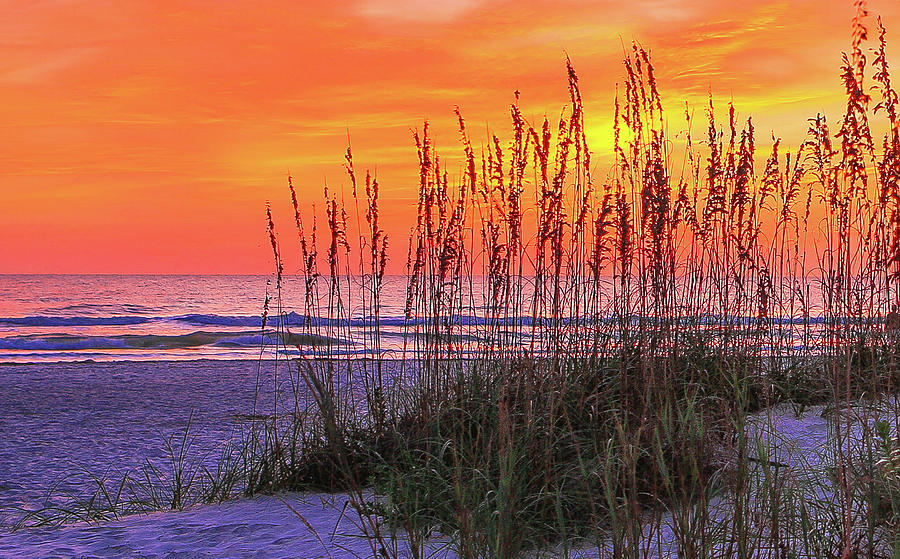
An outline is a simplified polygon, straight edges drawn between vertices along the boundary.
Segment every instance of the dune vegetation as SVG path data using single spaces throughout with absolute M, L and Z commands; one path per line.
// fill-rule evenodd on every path
M 388 242 L 380 223 L 378 178 L 358 174 L 349 148 L 345 159 L 353 202 L 326 190 L 323 234 L 304 220 L 291 183 L 305 290 L 306 333 L 343 341 L 327 349 L 339 356 L 342 343 L 361 343 L 373 353 L 370 360 L 304 358 L 296 361 L 297 414 L 266 423 L 255 435 L 255 467 L 247 491 L 324 489 L 349 492 L 376 556 L 424 553 L 424 542 L 435 532 L 450 536 L 455 552 L 464 557 L 510 557 L 565 542 L 595 542 L 600 555 L 640 557 L 648 554 L 647 530 L 665 516 L 675 528 L 678 557 L 896 556 L 899 551 L 898 409 L 890 404 L 899 380 L 896 313 L 900 299 L 900 123 L 880 24 L 873 42 L 859 17 L 841 71 L 847 97 L 846 112 L 835 122 L 813 114 L 806 140 L 791 152 L 777 138 L 760 150 L 751 118 L 740 122 L 731 104 L 723 123 L 712 98 L 699 117 L 691 109 L 673 123 L 665 115 L 649 51 L 636 44 L 624 58 L 624 79 L 615 107 L 615 165 L 600 176 L 592 165 L 578 76 L 567 60 L 570 102 L 559 120 L 531 123 L 511 104 L 509 136 L 475 148 L 458 109 L 463 175 L 452 176 L 426 125 L 414 135 L 419 168 L 417 217 L 408 242 L 406 317 L 409 346 L 399 363 L 382 358 L 379 316 Z M 809 406 L 822 406 L 834 430 L 820 464 L 802 469 L 780 462 L 778 444 L 749 434 L 749 415 L 787 403 L 799 415 Z M 275 302 L 283 275 L 279 239 L 269 212 L 269 232 L 277 268 Z M 403 550 L 387 535 L 398 529 L 410 540 Z

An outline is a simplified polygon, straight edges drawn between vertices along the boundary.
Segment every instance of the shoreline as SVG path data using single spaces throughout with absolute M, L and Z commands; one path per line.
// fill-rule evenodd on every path
M 98 360 L 86 359 L 82 360 L 9 362 L 0 362 L 0 368 L 7 367 L 61 366 L 70 365 L 86 365 L 147 364 L 176 364 L 199 363 L 235 364 L 280 363 L 303 359 L 296 356 L 283 356 L 278 358 L 268 357 L 259 359 L 243 358 L 213 358 L 207 357 L 176 359 L 132 359 L 110 360 Z M 319 356 L 305 358 L 310 361 L 324 361 L 331 360 L 335 361 L 374 362 L 378 361 L 385 362 L 391 362 L 416 361 L 415 357 L 411 356 L 406 358 L 394 357 L 385 357 L 380 359 L 369 357 L 352 355 L 354 356 L 338 356 L 330 358 Z M 460 360 L 466 360 L 466 357 L 461 357 Z

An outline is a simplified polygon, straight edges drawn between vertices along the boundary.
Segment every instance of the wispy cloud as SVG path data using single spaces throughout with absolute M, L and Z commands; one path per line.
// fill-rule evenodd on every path
M 581 79 L 590 145 L 600 174 L 609 150 L 615 85 L 622 80 L 621 60 L 633 39 L 650 49 L 673 131 L 682 129 L 685 100 L 701 115 L 711 91 L 719 109 L 731 101 L 768 135 L 771 130 L 795 147 L 807 130 L 806 118 L 820 111 L 832 118 L 841 114 L 840 53 L 848 45 L 852 5 L 846 0 L 393 0 L 265 1 L 122 2 L 118 0 L 0 0 L 0 136 L 8 139 L 0 153 L 0 235 L 7 250 L 0 267 L 69 258 L 55 230 L 85 247 L 111 215 L 124 215 L 123 207 L 140 207 L 147 219 L 146 238 L 154 240 L 86 255 L 81 270 L 109 269 L 111 260 L 170 253 L 188 231 L 215 237 L 220 251 L 234 260 L 215 269 L 267 272 L 267 255 L 256 248 L 261 202 L 270 198 L 276 211 L 292 212 L 283 194 L 283 175 L 289 168 L 310 199 L 317 197 L 325 180 L 336 190 L 346 179 L 342 165 L 349 131 L 358 165 L 378 170 L 391 236 L 406 237 L 417 177 L 412 131 L 428 117 L 432 136 L 452 174 L 459 162 L 454 104 L 461 107 L 477 147 L 494 131 L 505 141 L 514 91 L 520 91 L 520 109 L 532 123 L 558 115 L 567 98 L 564 55 L 571 55 Z M 868 0 L 871 13 L 883 15 L 889 31 L 889 54 L 898 52 L 893 39 L 900 25 L 900 4 L 892 0 Z M 186 253 L 164 262 L 169 270 L 187 269 L 197 255 Z M 132 190 L 153 193 L 137 200 Z
M 0 69 L 0 83 L 16 84 L 39 83 L 51 80 L 55 75 L 74 68 L 86 62 L 98 53 L 101 49 L 94 47 L 76 47 L 52 53 L 43 53 L 43 60 L 39 62 L 30 61 L 5 69 Z
M 421 22 L 444 23 L 454 21 L 483 4 L 486 0 L 363 0 L 356 5 L 356 13 L 368 18 L 410 22 Z

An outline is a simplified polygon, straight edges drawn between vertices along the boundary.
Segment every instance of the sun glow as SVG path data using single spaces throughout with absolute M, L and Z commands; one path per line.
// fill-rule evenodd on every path
M 710 91 L 723 111 L 732 101 L 742 115 L 752 115 L 761 141 L 775 134 L 794 147 L 802 141 L 808 118 L 825 111 L 834 123 L 844 108 L 838 69 L 841 51 L 847 49 L 853 8 L 848 2 L 680 2 L 648 0 L 621 6 L 581 1 L 516 3 L 486 0 L 426 3 L 403 0 L 319 2 L 228 3 L 8 2 L 0 10 L 0 113 L 5 141 L 0 163 L 0 272 L 269 272 L 271 267 L 264 231 L 264 203 L 271 199 L 275 216 L 288 223 L 290 212 L 285 176 L 291 172 L 305 205 L 319 199 L 326 182 L 335 192 L 347 187 L 342 163 L 349 136 L 359 167 L 378 171 L 386 232 L 394 239 L 391 271 L 402 272 L 416 189 L 416 154 L 411 132 L 429 118 L 439 149 L 463 166 L 453 106 L 461 107 L 477 150 L 487 142 L 489 126 L 508 142 L 508 108 L 518 89 L 522 112 L 530 122 L 557 118 L 567 100 L 564 57 L 572 57 L 584 94 L 588 138 L 600 176 L 610 161 L 615 84 L 622 79 L 623 46 L 636 39 L 652 52 L 673 135 L 683 128 L 682 109 L 685 100 L 701 112 Z M 871 2 L 869 11 L 883 16 L 889 31 L 899 22 L 895 3 Z

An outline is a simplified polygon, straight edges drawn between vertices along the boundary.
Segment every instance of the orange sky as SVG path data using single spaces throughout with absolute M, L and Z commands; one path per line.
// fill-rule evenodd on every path
M 850 1 L 602 1 L 400 0 L 126 2 L 119 0 L 4 0 L 0 10 L 0 273 L 268 273 L 272 267 L 265 236 L 264 203 L 271 199 L 280 229 L 288 234 L 291 225 L 285 176 L 290 170 L 305 201 L 319 200 L 325 180 L 335 189 L 346 182 L 341 164 L 349 130 L 359 168 L 377 166 L 388 230 L 403 254 L 395 253 L 394 271 L 401 270 L 416 175 L 411 130 L 429 117 L 440 147 L 455 157 L 459 153 L 452 109 L 459 104 L 477 143 L 488 124 L 505 133 L 514 89 L 522 92 L 520 105 L 529 119 L 558 114 L 567 99 L 564 52 L 572 56 L 585 97 L 589 142 L 600 158 L 609 148 L 614 83 L 621 77 L 622 41 L 638 40 L 651 50 L 671 120 L 681 125 L 679 103 L 686 99 L 700 105 L 710 87 L 723 108 L 732 97 L 741 115 L 753 114 L 762 148 L 772 130 L 796 147 L 809 117 L 822 110 L 836 120 L 843 104 L 838 71 L 841 51 L 847 49 L 852 8 Z M 900 4 L 871 0 L 870 12 L 884 16 L 890 53 L 900 45 Z

